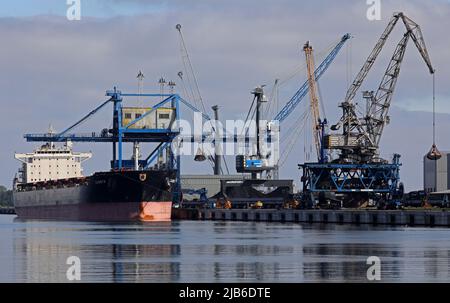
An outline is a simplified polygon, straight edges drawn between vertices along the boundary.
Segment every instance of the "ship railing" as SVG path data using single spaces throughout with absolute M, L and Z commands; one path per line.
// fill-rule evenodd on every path
M 17 191 L 29 191 L 41 189 L 50 189 L 65 188 L 75 186 L 79 186 L 83 184 L 87 184 L 88 182 L 87 178 L 85 177 L 76 177 L 74 178 L 70 178 L 54 180 L 42 181 L 38 182 L 30 183 L 17 184 Z
M 113 136 L 103 131 L 101 132 L 80 133 L 72 134 L 65 134 L 61 136 L 58 134 L 49 134 L 35 133 L 25 134 L 24 137 L 29 138 L 36 138 L 61 139 L 65 139 L 69 140 L 72 138 L 90 139 L 91 138 L 106 138 L 111 137 Z

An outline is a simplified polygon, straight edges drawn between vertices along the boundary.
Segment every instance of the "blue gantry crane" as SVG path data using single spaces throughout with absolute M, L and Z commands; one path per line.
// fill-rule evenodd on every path
M 174 153 L 172 144 L 180 133 L 178 122 L 180 118 L 180 104 L 194 111 L 201 112 L 177 94 L 147 94 L 123 93 L 115 87 L 105 93 L 109 98 L 69 127 L 58 133 L 50 133 L 40 134 L 32 133 L 23 135 L 28 142 L 92 142 L 111 143 L 113 148 L 111 166 L 112 170 L 131 169 L 149 169 L 153 165 L 160 165 L 162 163 L 154 163 L 165 154 L 164 165 L 166 169 L 176 171 L 177 176 L 174 200 L 177 194 L 181 193 L 180 172 L 180 155 Z M 111 129 L 106 128 L 99 132 L 81 133 L 72 133 L 73 130 L 110 103 L 113 107 L 113 125 Z M 152 107 L 128 107 L 123 104 L 126 97 L 135 97 L 146 98 L 156 102 Z M 157 143 L 156 147 L 143 160 L 139 160 L 140 155 L 139 146 L 141 142 Z M 123 143 L 134 143 L 133 156 L 131 160 L 124 158 Z M 210 120 L 208 115 L 201 113 L 203 118 Z

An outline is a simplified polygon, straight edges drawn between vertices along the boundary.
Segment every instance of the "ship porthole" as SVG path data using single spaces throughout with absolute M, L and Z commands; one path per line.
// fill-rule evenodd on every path
M 140 181 L 142 181 L 142 182 L 146 180 L 147 176 L 145 173 L 141 173 L 139 176 Z

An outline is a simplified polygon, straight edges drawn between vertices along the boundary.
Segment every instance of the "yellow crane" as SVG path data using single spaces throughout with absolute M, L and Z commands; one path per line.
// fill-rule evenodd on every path
M 315 69 L 313 53 L 313 49 L 308 40 L 303 47 L 306 58 L 307 70 L 307 74 L 309 89 L 310 102 L 312 127 L 314 143 L 316 149 L 317 155 L 319 162 L 323 161 L 322 146 L 321 148 L 322 142 L 323 125 L 320 118 L 319 100 L 316 87 L 317 85 L 314 74 Z

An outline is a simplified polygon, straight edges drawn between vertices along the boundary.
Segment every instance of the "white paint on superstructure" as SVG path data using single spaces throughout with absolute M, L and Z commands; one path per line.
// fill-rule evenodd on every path
M 22 162 L 22 167 L 19 171 L 19 182 L 24 183 L 30 183 L 54 180 L 81 177 L 83 177 L 82 163 L 92 157 L 92 153 L 73 152 L 72 148 L 72 144 L 70 141 L 59 147 L 51 142 L 45 144 L 31 153 L 16 153 L 15 158 Z

